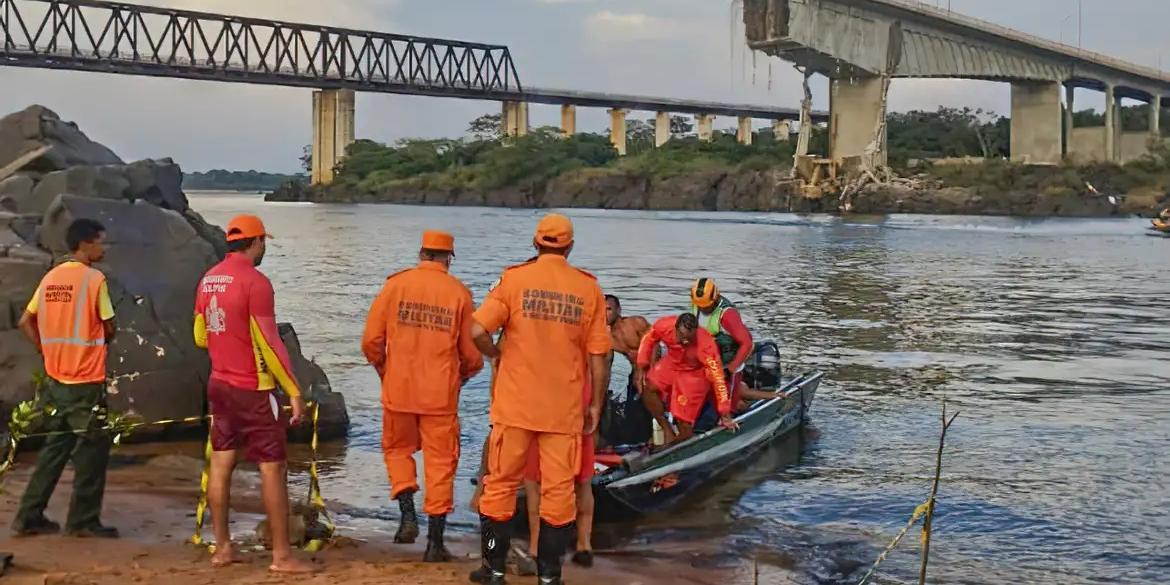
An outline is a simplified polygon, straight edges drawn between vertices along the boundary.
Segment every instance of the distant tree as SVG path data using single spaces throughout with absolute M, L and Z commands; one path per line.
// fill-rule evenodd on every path
M 627 154 L 636 154 L 654 148 L 656 135 L 655 128 L 655 121 L 651 119 L 646 120 L 632 119 L 627 121 L 626 132 L 626 142 Z
M 694 125 L 691 121 L 690 117 L 678 115 L 674 115 L 670 117 L 671 135 L 675 137 L 685 136 L 691 134 L 694 129 Z
M 476 118 L 469 123 L 468 133 L 478 140 L 490 140 L 497 141 L 502 138 L 502 114 L 486 114 Z

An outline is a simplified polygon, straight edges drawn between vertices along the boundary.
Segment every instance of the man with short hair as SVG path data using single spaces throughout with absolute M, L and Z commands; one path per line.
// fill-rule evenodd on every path
M 573 533 L 576 514 L 574 479 L 580 465 L 581 434 L 592 434 L 596 428 L 609 375 L 607 358 L 611 345 L 605 319 L 605 304 L 601 290 L 594 276 L 567 263 L 574 243 L 572 222 L 564 215 L 548 214 L 539 222 L 532 242 L 539 255 L 534 261 L 506 269 L 496 286 L 476 312 L 473 338 L 486 357 L 500 360 L 494 381 L 487 472 L 480 504 L 483 567 L 470 575 L 473 581 L 498 585 L 503 583 L 518 488 L 523 480 L 529 449 L 539 449 L 541 483 L 540 528 L 537 563 L 539 580 L 546 585 L 560 585 L 563 553 Z M 588 371 L 592 384 L 591 405 L 585 410 L 582 393 Z M 504 336 L 498 344 L 492 342 L 491 334 L 502 328 Z
M 647 408 L 663 430 L 667 444 L 684 441 L 693 435 L 695 422 L 709 394 L 714 394 L 720 425 L 730 430 L 738 430 L 738 425 L 731 416 L 731 397 L 725 379 L 718 348 L 713 337 L 700 327 L 694 314 L 684 313 L 677 316 L 664 317 L 655 322 L 640 344 L 637 362 L 638 376 L 642 378 L 643 398 Z M 653 354 L 658 343 L 666 345 L 666 354 L 652 365 Z M 669 404 L 669 411 L 679 427 L 676 433 L 665 417 L 664 401 Z
M 483 368 L 483 358 L 470 337 L 474 308 L 471 293 L 463 283 L 448 273 L 454 252 L 454 236 L 442 231 L 427 231 L 423 233 L 418 266 L 389 276 L 371 307 L 361 345 L 363 353 L 382 379 L 383 430 L 382 448 L 392 490 L 391 498 L 399 502 L 401 517 L 395 543 L 413 543 L 418 534 L 418 522 L 413 499 L 419 488 L 414 453 L 422 449 L 426 486 L 424 511 L 428 516 L 428 539 L 424 562 L 446 562 L 452 558 L 444 544 L 446 517 L 453 510 L 455 474 L 460 450 L 460 432 L 458 414 L 459 393 L 463 384 Z
M 81 218 L 74 221 L 67 228 L 66 243 L 70 252 L 70 259 L 50 270 L 42 280 L 19 322 L 19 328 L 43 356 L 48 382 L 38 399 L 49 410 L 44 431 L 54 433 L 45 439 L 12 527 L 17 536 L 57 533 L 61 527 L 45 517 L 44 512 L 66 463 L 72 459 L 75 470 L 73 491 L 65 530 L 70 536 L 116 538 L 117 529 L 101 525 L 100 519 L 111 441 L 106 424 L 106 364 L 109 344 L 115 333 L 113 309 L 105 275 L 91 265 L 104 259 L 105 226 L 94 220 Z
M 252 215 L 242 215 L 230 220 L 226 234 L 228 253 L 224 260 L 209 270 L 201 280 L 197 291 L 194 331 L 195 345 L 208 350 L 211 366 L 207 398 L 212 419 L 211 434 L 212 450 L 208 494 L 217 548 L 211 563 L 218 568 L 236 562 L 230 534 L 229 509 L 231 478 L 240 450 L 260 468 L 262 497 L 270 528 L 273 557 L 269 570 L 278 573 L 312 573 L 313 566 L 293 556 L 289 539 L 286 446 L 288 424 L 296 425 L 304 418 L 305 406 L 287 351 L 278 333 L 274 308 L 274 291 L 268 278 L 256 269 L 264 259 L 268 234 L 260 218 Z M 275 395 L 277 385 L 288 395 L 292 410 L 291 419 L 286 419 Z

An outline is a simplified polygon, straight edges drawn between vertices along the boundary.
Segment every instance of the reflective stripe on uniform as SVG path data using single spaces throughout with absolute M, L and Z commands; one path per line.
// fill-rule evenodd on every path
M 72 345 L 84 347 L 96 347 L 105 345 L 105 338 L 90 340 L 82 338 L 82 326 L 84 319 L 84 312 L 88 303 L 88 287 L 96 271 L 87 267 L 86 273 L 79 286 L 78 298 L 74 301 L 74 311 L 73 336 L 68 338 L 50 338 L 42 337 L 41 341 L 42 345 Z

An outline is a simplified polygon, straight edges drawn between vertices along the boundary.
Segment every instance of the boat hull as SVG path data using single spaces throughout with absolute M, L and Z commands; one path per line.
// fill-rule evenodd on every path
M 733 433 L 720 428 L 710 431 L 656 454 L 628 459 L 622 467 L 595 477 L 593 481 L 597 520 L 627 519 L 632 515 L 660 513 L 671 509 L 701 488 L 710 484 L 726 471 L 751 459 L 761 450 L 783 437 L 803 427 L 823 374 L 816 372 L 804 375 L 786 384 L 776 398 L 756 404 L 747 412 L 736 417 L 741 429 Z

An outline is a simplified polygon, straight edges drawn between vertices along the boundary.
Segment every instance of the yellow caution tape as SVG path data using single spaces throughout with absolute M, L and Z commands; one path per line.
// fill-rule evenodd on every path
M 930 507 L 931 502 L 929 500 L 916 507 L 912 515 L 906 524 L 885 549 L 860 581 L 858 585 L 865 585 L 874 574 L 879 566 L 898 545 L 913 526 L 916 523 L 926 514 Z
M 309 540 L 302 549 L 313 554 L 322 550 L 335 533 L 335 526 L 328 514 L 325 501 L 321 495 L 317 465 L 319 434 L 319 403 L 312 403 L 312 426 L 309 494 L 307 500 L 311 507 L 318 512 L 319 518 L 325 529 L 326 538 Z M 200 483 L 201 489 L 196 511 L 196 521 L 195 532 L 189 541 L 195 545 L 208 547 L 214 554 L 214 544 L 206 542 L 202 537 L 202 529 L 207 506 L 208 476 L 212 450 L 210 428 L 205 448 L 204 466 Z
M 189 541 L 196 546 L 206 545 L 201 534 L 208 502 L 207 497 L 209 486 L 209 472 L 211 463 L 212 447 L 212 443 L 211 439 L 212 433 L 212 425 L 209 424 L 209 428 L 204 450 L 204 462 L 201 473 L 200 484 L 200 494 L 197 505 L 196 512 L 196 519 L 195 532 Z

